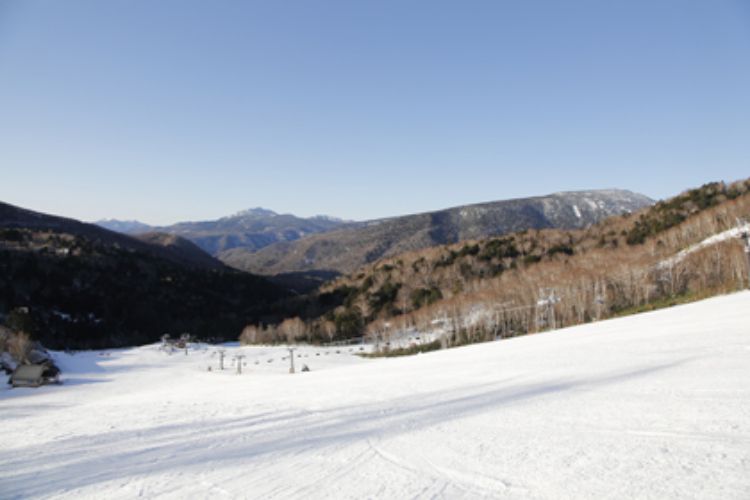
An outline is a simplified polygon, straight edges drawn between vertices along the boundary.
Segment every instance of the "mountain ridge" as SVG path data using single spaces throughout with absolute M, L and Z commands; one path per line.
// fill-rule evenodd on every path
M 289 214 L 283 214 L 261 207 L 249 208 L 215 220 L 179 222 L 168 226 L 137 226 L 131 221 L 99 221 L 112 229 L 135 227 L 140 232 L 160 232 L 179 235 L 191 241 L 213 256 L 235 268 L 265 275 L 314 272 L 335 273 L 348 272 L 357 267 L 381 257 L 431 246 L 497 235 L 512 231 L 543 227 L 577 228 L 596 222 L 605 217 L 639 209 L 655 202 L 647 196 L 625 189 L 608 188 L 573 191 L 561 191 L 546 195 L 464 204 L 436 210 L 357 221 L 322 215 L 304 218 Z M 514 205 L 518 207 L 497 216 L 492 213 Z M 360 251 L 362 237 L 367 241 L 365 250 Z M 336 240 L 342 236 L 345 241 L 342 247 Z M 554 211 L 566 213 L 549 216 Z M 355 255 L 348 254 L 353 246 Z M 294 258 L 289 255 L 304 254 Z
M 152 238 L 140 238 L 131 236 L 96 225 L 65 217 L 38 212 L 6 203 L 0 201 L 0 228 L 18 228 L 30 230 L 49 231 L 78 235 L 99 242 L 111 245 L 116 245 L 126 250 L 147 252 L 157 257 L 166 259 L 180 264 L 215 269 L 224 268 L 223 264 L 219 261 L 206 254 L 200 249 L 191 247 L 187 241 L 178 243 L 175 239 L 172 243 L 173 248 L 180 246 L 181 250 L 176 252 L 170 249 L 168 245 L 157 242 L 156 233 L 152 233 Z M 167 239 L 162 236 L 163 241 Z
M 108 219 L 97 221 L 96 224 L 115 231 L 122 230 L 127 234 L 134 234 L 146 232 L 158 232 L 179 235 L 193 242 L 206 252 L 215 256 L 226 250 L 240 247 L 255 251 L 274 243 L 299 239 L 310 234 L 324 232 L 349 223 L 336 217 L 321 215 L 305 218 L 289 214 L 282 214 L 260 207 L 256 207 L 237 212 L 217 219 L 197 221 L 185 221 L 165 226 L 151 226 L 135 221 L 123 221 Z
M 236 268 L 261 274 L 272 274 L 311 271 L 333 271 L 346 273 L 381 258 L 428 247 L 500 235 L 523 230 L 548 228 L 573 229 L 585 227 L 610 216 L 634 211 L 653 204 L 654 200 L 629 190 L 607 189 L 602 190 L 568 191 L 541 196 L 462 205 L 434 211 L 360 222 L 292 241 L 279 242 L 253 252 L 240 248 L 229 249 L 218 254 L 220 260 Z

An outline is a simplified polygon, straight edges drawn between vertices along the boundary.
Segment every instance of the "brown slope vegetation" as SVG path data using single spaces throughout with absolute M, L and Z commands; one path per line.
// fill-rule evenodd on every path
M 750 180 L 730 184 L 714 183 L 692 190 L 631 215 L 614 217 L 583 230 L 530 230 L 501 237 L 427 249 L 380 260 L 325 286 L 316 300 L 341 304 L 335 310 L 308 325 L 309 330 L 323 339 L 356 335 L 366 331 L 377 337 L 383 337 L 396 330 L 411 327 L 426 331 L 433 327 L 432 322 L 438 317 L 450 323 L 454 343 L 511 335 L 604 318 L 632 308 L 675 297 L 733 289 L 747 285 L 747 261 L 741 244 L 736 238 L 695 251 L 680 259 L 674 258 L 677 253 L 717 233 L 735 226 L 739 217 L 750 217 Z M 558 299 L 549 306 L 538 301 L 551 293 Z

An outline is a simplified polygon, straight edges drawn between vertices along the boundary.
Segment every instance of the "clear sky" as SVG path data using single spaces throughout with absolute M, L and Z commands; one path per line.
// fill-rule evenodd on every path
M 305 216 L 322 213 L 353 219 L 365 219 L 565 190 L 619 187 L 662 198 L 712 180 L 732 180 L 750 176 L 750 0 L 662 0 L 322 1 L 0 0 L 0 200 L 33 209 L 88 220 L 110 217 L 141 220 L 153 224 L 220 217 L 255 205 Z

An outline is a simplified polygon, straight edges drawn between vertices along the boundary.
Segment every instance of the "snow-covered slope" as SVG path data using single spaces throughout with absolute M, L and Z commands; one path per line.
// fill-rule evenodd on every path
M 169 355 L 155 347 L 57 356 L 66 373 L 65 386 L 0 391 L 0 497 L 131 498 L 138 496 L 172 498 L 620 498 L 750 498 L 750 293 L 745 292 L 661 311 L 525 337 L 405 358 L 366 360 L 351 355 L 348 347 L 328 350 L 300 349 L 298 363 L 308 364 L 312 372 L 287 375 L 283 349 L 226 347 L 230 355 L 243 351 L 248 362 L 242 375 L 219 370 L 214 347 L 200 347 L 186 356 L 179 352 Z

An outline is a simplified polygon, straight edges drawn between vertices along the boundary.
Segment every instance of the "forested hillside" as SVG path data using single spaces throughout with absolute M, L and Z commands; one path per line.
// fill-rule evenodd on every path
M 51 348 L 88 348 L 132 345 L 156 341 L 164 333 L 180 334 L 186 332 L 200 337 L 231 338 L 247 322 L 261 319 L 271 303 L 285 296 L 286 292 L 261 278 L 227 268 L 189 243 L 170 236 L 153 235 L 141 241 L 91 225 L 3 205 L 0 211 L 0 320 L 15 330 L 24 331 Z
M 633 214 L 610 218 L 585 229 L 566 231 L 548 229 L 523 231 L 500 237 L 438 247 L 382 259 L 324 286 L 312 303 L 335 308 L 305 326 L 306 335 L 329 339 L 368 334 L 381 338 L 406 329 L 431 330 L 436 320 L 451 324 L 455 343 L 512 335 L 604 318 L 638 308 L 651 307 L 662 302 L 747 286 L 748 266 L 739 232 L 706 245 L 697 245 L 707 238 L 738 227 L 738 219 L 750 217 L 750 180 L 731 184 L 713 183 L 694 189 Z M 288 336 L 288 327 L 279 333 L 267 327 L 264 339 Z

